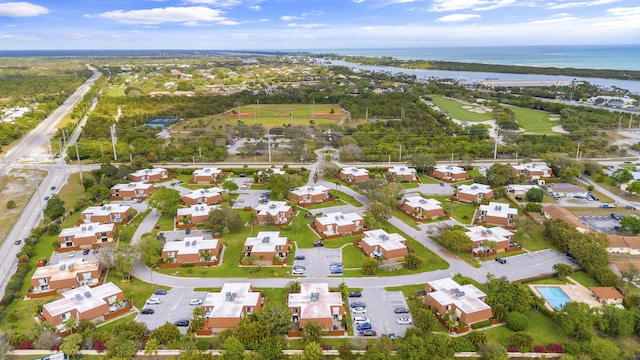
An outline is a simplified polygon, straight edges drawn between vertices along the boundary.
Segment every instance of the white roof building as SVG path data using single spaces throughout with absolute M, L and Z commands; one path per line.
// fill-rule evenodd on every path
M 344 214 L 341 212 L 335 212 L 331 213 L 328 213 L 323 216 L 316 218 L 317 222 L 323 225 L 335 224 L 339 226 L 344 226 L 352 224 L 358 221 L 364 221 L 363 217 L 356 213 L 352 213 Z
M 488 185 L 473 183 L 474 184 L 466 185 L 468 184 L 459 185 L 457 188 L 457 192 L 471 195 L 475 196 L 479 194 L 486 194 L 492 191 L 491 187 Z
M 167 170 L 163 168 L 154 168 L 150 169 L 142 169 L 132 173 L 128 176 L 143 178 L 145 177 L 158 176 L 165 177 L 166 173 L 167 175 Z
M 289 240 L 285 237 L 281 237 L 279 231 L 260 231 L 256 237 L 248 237 L 244 243 L 244 247 L 251 247 L 251 252 L 264 253 L 275 253 L 278 247 L 284 248 L 287 244 Z
M 110 298 L 115 302 L 116 295 L 123 292 L 114 284 L 110 282 L 93 288 L 84 285 L 62 293 L 63 298 L 43 305 L 53 317 L 76 310 L 80 314 L 96 308 L 104 304 L 111 304 Z
M 450 165 L 438 165 L 434 166 L 434 168 L 435 172 L 436 171 L 454 174 L 463 174 L 467 172 L 461 167 Z
M 69 238 L 94 236 L 98 233 L 104 233 L 113 232 L 115 228 L 115 224 L 111 223 L 104 224 L 96 223 L 85 223 L 80 226 L 71 228 L 64 228 L 60 233 L 59 237 L 64 238 Z
M 449 304 L 454 304 L 456 309 L 460 309 L 464 313 L 469 314 L 489 309 L 492 308 L 482 300 L 487 295 L 471 284 L 461 285 L 450 278 L 435 280 L 426 282 L 433 289 L 438 291 L 430 292 L 427 294 L 439 303 L 444 305 Z M 452 291 L 456 289 L 459 291 Z
M 481 243 L 485 240 L 493 241 L 497 243 L 503 242 L 505 241 L 510 242 L 514 234 L 512 232 L 501 227 L 497 227 L 487 228 L 483 226 L 475 226 L 467 228 L 465 235 L 466 234 L 470 238 L 472 242 L 477 243 Z
M 402 249 L 406 248 L 406 239 L 397 233 L 390 234 L 382 229 L 377 229 L 375 230 L 369 230 L 363 232 L 363 237 L 360 241 L 367 243 L 370 247 L 374 248 L 378 246 L 386 251 L 390 251 Z
M 369 173 L 368 169 L 353 167 L 347 167 L 341 169 L 341 172 L 352 175 L 353 176 L 361 176 L 368 175 Z
M 291 193 L 297 196 L 301 196 L 311 195 L 309 196 L 322 195 L 327 193 L 331 190 L 327 187 L 322 185 L 316 185 L 314 186 L 303 186 L 291 191 Z
M 206 317 L 211 318 L 240 318 L 243 314 L 243 309 L 255 306 L 260 302 L 260 293 L 251 291 L 251 283 L 225 283 L 220 292 L 207 293 L 202 305 L 203 309 L 207 309 Z
M 266 215 L 268 214 L 272 216 L 276 216 L 282 212 L 287 213 L 291 208 L 285 201 L 270 201 L 270 202 L 256 206 L 255 210 L 257 213 L 257 215 Z
M 189 237 L 184 237 L 184 239 L 180 241 L 169 241 L 164 244 L 162 251 L 176 252 L 177 255 L 192 254 L 199 254 L 201 250 L 206 249 L 204 250 L 217 248 L 218 244 L 218 240 L 216 239 L 204 240 L 204 236 L 187 236 Z
M 420 196 L 413 196 L 405 198 L 405 203 L 412 208 L 417 209 L 422 209 L 425 211 L 430 211 L 435 210 L 442 209 L 441 202 L 437 200 L 433 199 L 426 199 Z
M 221 169 L 217 168 L 206 167 L 201 169 L 197 169 L 193 171 L 192 175 L 198 177 L 205 177 L 209 176 L 222 174 L 223 172 Z
M 131 206 L 123 204 L 117 203 L 110 203 L 105 205 L 99 206 L 91 206 L 82 211 L 82 214 L 90 214 L 93 216 L 107 216 L 111 214 L 118 213 L 124 213 L 128 212 L 131 208 Z
M 131 182 L 129 183 L 125 183 L 117 184 L 111 187 L 111 189 L 118 190 L 123 190 L 134 191 L 143 190 L 143 191 L 148 189 L 154 187 L 154 184 L 150 183 L 138 182 Z
M 329 287 L 327 283 L 302 283 L 300 293 L 290 293 L 288 296 L 288 308 L 300 308 L 299 315 L 301 319 L 321 319 L 332 318 L 334 313 L 331 309 L 343 306 L 342 295 L 338 292 L 330 292 Z
M 516 217 L 519 211 L 515 208 L 510 208 L 508 204 L 495 202 L 491 202 L 487 205 L 481 205 L 479 209 L 482 212 L 486 212 L 486 216 L 488 217 L 507 218 L 511 215 Z
M 188 216 L 194 217 L 207 216 L 213 210 L 221 207 L 218 205 L 211 205 L 200 204 L 196 205 L 192 205 L 187 208 L 177 208 L 177 217 L 182 218 Z
M 404 166 L 394 166 L 387 171 L 390 173 L 395 174 L 401 176 L 413 176 L 417 175 L 417 171 L 413 168 L 408 167 Z
M 199 189 L 193 190 L 182 196 L 186 198 L 192 199 L 195 201 L 202 198 L 203 197 L 211 197 L 224 194 L 226 190 L 218 187 L 214 187 L 210 188 L 204 189 Z

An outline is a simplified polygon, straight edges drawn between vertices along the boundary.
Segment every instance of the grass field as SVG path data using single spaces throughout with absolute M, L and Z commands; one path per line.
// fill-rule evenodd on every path
M 462 106 L 470 106 L 460 102 L 456 100 L 440 97 L 432 96 L 433 102 L 436 105 L 443 111 L 448 112 L 451 117 L 458 120 L 462 121 L 475 122 L 480 122 L 489 120 L 493 119 L 493 114 L 489 112 L 484 113 L 472 112 Z
M 125 89 L 120 87 L 110 87 L 108 91 L 106 92 L 105 96 L 110 97 L 124 97 L 125 95 Z
M 551 114 L 544 111 L 512 106 L 507 106 L 508 109 L 512 110 L 515 114 L 515 118 L 520 125 L 527 133 L 538 134 L 554 134 L 552 127 L 560 125 L 560 121 L 550 121 L 549 118 Z
M 529 325 L 526 332 L 534 336 L 536 346 L 537 345 L 546 345 L 560 342 L 565 343 L 569 341 L 568 337 L 562 333 L 558 325 L 551 319 L 542 313 L 531 310 L 525 314 L 529 320 Z M 506 326 L 500 326 L 490 329 L 484 330 L 489 340 L 496 342 L 506 347 L 508 345 L 510 336 L 515 333 Z

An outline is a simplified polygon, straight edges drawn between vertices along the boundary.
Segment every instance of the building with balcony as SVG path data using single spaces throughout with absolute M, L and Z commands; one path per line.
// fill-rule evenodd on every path
M 207 293 L 202 305 L 203 314 L 206 318 L 205 329 L 222 329 L 235 328 L 239 325 L 242 318 L 261 309 L 264 303 L 264 299 L 259 292 L 253 291 L 252 283 L 225 283 L 219 292 Z
M 292 313 L 292 322 L 299 324 L 301 328 L 307 323 L 311 321 L 317 322 L 323 329 L 328 330 L 336 329 L 341 327 L 342 318 L 346 315 L 341 293 L 339 292 L 330 292 L 329 287 L 327 283 L 302 283 L 300 293 L 289 293 L 287 296 L 287 304 Z
M 476 220 L 477 222 L 489 224 L 497 226 L 502 226 L 511 227 L 515 226 L 515 219 L 518 215 L 518 210 L 514 208 L 510 208 L 509 204 L 493 202 L 491 202 L 487 205 L 481 205 L 477 211 Z
M 281 237 L 279 231 L 260 231 L 256 237 L 248 237 L 244 243 L 243 252 L 245 257 L 255 256 L 262 260 L 273 261 L 279 259 L 286 259 L 288 256 L 290 248 L 290 244 L 289 239 L 285 237 Z
M 363 251 L 369 256 L 377 258 L 395 259 L 403 257 L 408 254 L 408 249 L 406 245 L 406 239 L 397 233 L 389 234 L 385 231 L 381 229 L 372 230 L 364 231 L 362 239 L 360 241 L 360 245 Z
M 84 261 L 84 259 L 65 259 L 56 264 L 37 267 L 31 279 L 31 291 L 35 293 L 53 290 L 62 290 L 74 288 L 84 285 L 95 286 L 99 284 L 102 272 L 100 265 L 98 260 L 94 260 Z
M 354 213 L 344 214 L 340 212 L 336 212 L 332 213 L 328 213 L 323 216 L 317 217 L 311 226 L 324 238 L 332 238 L 351 235 L 359 233 L 364 229 L 364 219 L 358 214 Z
M 114 242 L 114 236 L 115 224 L 111 223 L 107 224 L 91 223 L 86 223 L 77 227 L 69 228 L 63 228 L 58 237 L 59 244 L 61 249 L 68 248 L 76 249 L 79 248 L 88 248 L 99 247 L 106 243 Z
M 258 225 L 272 225 L 279 226 L 286 225 L 290 222 L 293 215 L 293 208 L 284 201 L 268 201 L 270 202 L 256 206 L 255 210 L 258 220 Z
M 128 175 L 128 179 L 133 182 L 154 183 L 154 182 L 165 181 L 170 179 L 169 173 L 166 169 L 162 168 L 154 168 L 150 169 L 142 169 Z
M 471 284 L 461 285 L 450 278 L 446 278 L 427 282 L 425 286 L 426 298 L 426 303 L 430 306 L 435 309 L 439 317 L 443 318 L 449 314 L 456 317 L 457 320 L 469 325 L 487 320 L 493 316 L 491 307 L 486 303 L 487 295 Z

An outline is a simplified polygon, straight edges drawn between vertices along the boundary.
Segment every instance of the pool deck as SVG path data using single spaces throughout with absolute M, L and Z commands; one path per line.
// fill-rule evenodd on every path
M 537 287 L 545 287 L 549 286 L 554 287 L 558 287 L 573 301 L 587 303 L 591 308 L 598 307 L 602 305 L 596 300 L 591 291 L 570 277 L 566 279 L 572 283 L 570 284 L 561 285 L 553 284 L 530 284 L 529 286 L 535 295 L 545 300 L 545 307 L 551 311 L 556 311 L 546 300 L 537 289 Z

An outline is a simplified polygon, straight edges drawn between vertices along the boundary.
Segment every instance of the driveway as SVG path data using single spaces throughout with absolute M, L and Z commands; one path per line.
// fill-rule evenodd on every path
M 510 281 L 520 280 L 537 276 L 540 274 L 547 274 L 554 273 L 553 266 L 557 263 L 564 263 L 572 266 L 576 266 L 572 259 L 554 250 L 549 249 L 508 257 L 506 257 L 507 263 L 503 264 L 491 260 L 482 262 L 481 268 L 483 272 L 489 273 L 493 274 L 496 278 L 500 278 L 504 276 Z M 484 280 L 480 282 L 486 282 L 486 278 Z
M 372 325 L 372 329 L 376 331 L 379 337 L 383 334 L 388 334 L 392 333 L 398 336 L 404 336 L 406 330 L 410 325 L 397 325 L 397 318 L 402 317 L 411 317 L 411 314 L 395 314 L 394 309 L 398 307 L 408 307 L 402 292 L 398 291 L 387 291 L 383 288 L 368 288 L 362 291 L 362 297 L 358 298 L 349 298 L 349 304 L 354 301 L 359 302 L 364 302 L 367 306 L 367 314 L 363 315 L 368 317 Z M 354 327 L 354 335 L 358 336 L 358 332 Z M 357 315 L 352 314 L 352 318 Z

